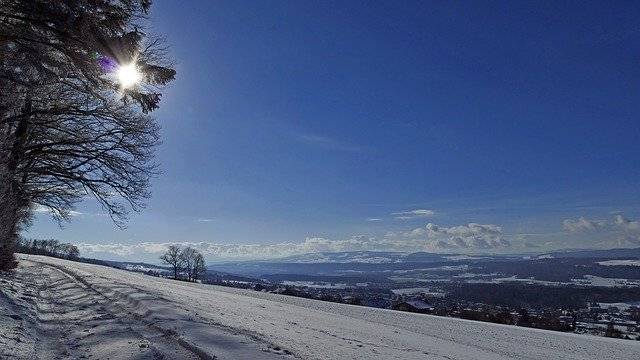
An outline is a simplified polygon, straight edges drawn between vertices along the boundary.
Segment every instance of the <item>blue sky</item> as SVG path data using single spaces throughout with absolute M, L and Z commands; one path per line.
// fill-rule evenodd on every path
M 152 10 L 152 31 L 168 36 L 179 77 L 167 91 L 156 115 L 163 128 L 163 143 L 157 154 L 165 173 L 153 182 L 153 197 L 144 213 L 132 214 L 127 230 L 117 230 L 91 200 L 81 205 L 73 221 L 61 230 L 41 212 L 26 236 L 55 238 L 81 244 L 85 255 L 107 258 L 154 259 L 166 243 L 195 243 L 212 259 L 276 256 L 319 250 L 377 250 L 479 252 L 516 252 L 571 248 L 640 246 L 640 120 L 640 6 L 633 2 L 432 2 L 156 1 Z

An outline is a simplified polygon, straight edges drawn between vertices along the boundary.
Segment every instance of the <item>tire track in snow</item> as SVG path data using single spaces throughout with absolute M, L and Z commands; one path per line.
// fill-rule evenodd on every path
M 162 345 L 157 341 L 151 343 L 158 347 L 171 343 L 182 348 L 197 358 L 202 360 L 247 358 L 267 360 L 293 358 L 292 354 L 288 351 L 267 343 L 253 334 L 241 334 L 237 331 L 219 326 L 206 321 L 199 320 L 178 304 L 152 294 L 148 293 L 136 286 L 112 284 L 108 287 L 103 287 L 99 284 L 90 281 L 81 275 L 63 266 L 31 259 L 29 262 L 53 269 L 87 291 L 91 292 L 105 300 L 108 304 L 111 313 L 125 319 L 131 329 L 143 337 L 153 340 L 159 337 L 153 333 L 162 334 Z M 203 346 L 198 342 L 192 340 L 193 336 L 186 338 L 179 333 L 183 330 L 187 329 L 193 332 L 194 327 L 201 340 L 204 336 L 209 338 L 202 341 Z M 216 340 L 222 344 L 217 346 Z
M 171 342 L 174 342 L 185 350 L 189 352 L 195 357 L 202 360 L 215 360 L 216 357 L 208 354 L 198 347 L 184 340 L 175 332 L 156 325 L 154 323 L 146 321 L 144 317 L 129 310 L 117 302 L 114 302 L 109 306 L 116 309 L 110 309 L 110 313 L 115 313 L 115 316 L 121 316 L 125 314 L 133 318 L 137 322 L 144 324 L 147 327 L 164 335 L 163 339 L 164 345 Z M 86 280 L 61 266 L 38 262 L 38 264 L 49 267 L 58 271 L 77 284 L 87 290 L 93 292 L 104 299 L 109 302 L 115 300 L 107 296 L 102 292 L 94 287 Z M 136 330 L 135 332 L 146 338 L 150 336 L 145 336 L 144 330 Z

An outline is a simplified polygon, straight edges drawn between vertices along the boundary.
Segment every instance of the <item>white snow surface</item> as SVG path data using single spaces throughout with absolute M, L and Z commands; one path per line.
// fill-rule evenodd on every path
M 50 317 L 49 325 L 68 320 L 65 316 L 72 316 L 74 320 L 83 321 L 68 329 L 67 340 L 73 345 L 63 351 L 76 351 L 98 347 L 110 353 L 94 352 L 92 358 L 131 359 L 153 358 L 152 350 L 166 358 L 235 359 L 289 358 L 312 359 L 470 359 L 487 360 L 520 359 L 638 359 L 640 352 L 640 342 L 516 327 L 326 302 L 246 290 L 182 282 L 106 267 L 38 256 L 21 255 L 21 265 L 17 272 L 26 279 L 31 272 L 42 272 L 34 278 L 52 277 L 53 282 L 41 281 L 34 290 L 41 295 L 56 289 L 56 298 L 48 303 L 53 312 L 37 315 Z M 3 277 L 0 298 L 0 345 L 6 352 L 13 345 L 14 353 L 33 360 L 32 347 L 37 350 L 37 343 L 47 343 L 47 337 L 65 333 L 63 325 L 58 332 L 39 332 L 35 335 L 23 332 L 9 316 L 22 316 L 22 323 L 30 321 L 20 314 L 17 293 L 31 290 L 18 287 Z M 105 314 L 119 319 L 103 324 L 99 318 Z M 125 324 L 124 333 L 113 333 L 120 324 Z M 4 293 L 6 283 L 14 287 L 13 293 Z M 85 326 L 91 335 L 81 336 Z M 10 341 L 21 337 L 19 344 Z M 125 342 L 127 331 L 132 335 Z M 1 302 L 8 297 L 12 302 Z
M 599 265 L 608 266 L 640 266 L 640 259 L 631 259 L 627 260 L 610 260 L 602 261 L 598 262 Z
M 437 292 L 431 291 L 431 288 L 425 287 L 414 287 L 412 288 L 405 288 L 393 289 L 391 290 L 394 294 L 401 295 L 423 294 L 432 296 L 437 297 L 442 297 L 446 294 L 442 292 Z

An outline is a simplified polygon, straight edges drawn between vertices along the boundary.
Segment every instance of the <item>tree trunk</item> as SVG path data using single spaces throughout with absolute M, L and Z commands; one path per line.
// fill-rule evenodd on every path
M 28 98 L 22 111 L 24 115 L 20 117 L 14 130 L 10 124 L 2 136 L 0 147 L 0 271 L 6 271 L 14 268 L 17 264 L 14 254 L 20 223 L 25 220 L 24 215 L 28 203 L 20 191 L 20 185 L 17 179 L 17 170 L 24 153 L 24 147 L 28 133 L 29 117 L 31 110 L 31 102 Z
M 3 166 L 0 170 L 4 173 L 0 176 L 0 271 L 6 271 L 12 269 L 17 265 L 15 259 L 14 254 L 17 235 L 17 224 L 18 210 L 13 193 L 12 178 L 5 173 L 7 166 Z

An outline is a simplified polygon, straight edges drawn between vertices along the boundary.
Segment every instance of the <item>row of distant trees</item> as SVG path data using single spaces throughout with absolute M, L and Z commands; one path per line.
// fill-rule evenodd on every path
M 78 260 L 80 255 L 79 250 L 76 246 L 68 243 L 62 243 L 54 239 L 19 239 L 16 248 L 17 252 L 28 254 L 41 255 L 49 256 L 71 260 Z
M 206 265 L 203 255 L 198 251 L 190 247 L 181 248 L 181 247 L 174 245 L 170 245 L 167 250 L 160 258 L 161 261 L 172 268 L 174 280 L 180 279 L 185 277 L 187 281 L 197 281 L 206 271 Z

